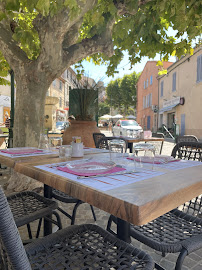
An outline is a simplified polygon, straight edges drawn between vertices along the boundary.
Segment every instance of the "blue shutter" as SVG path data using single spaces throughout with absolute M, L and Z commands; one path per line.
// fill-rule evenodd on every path
M 202 55 L 201 55 L 197 57 L 197 82 L 201 82 L 202 80 Z
M 153 78 L 151 74 L 150 79 L 150 84 L 151 86 L 153 82 Z
M 147 129 L 150 130 L 150 116 L 147 116 Z
M 162 98 L 163 96 L 163 91 L 164 85 L 164 81 L 162 81 L 161 84 L 161 94 L 160 92 L 161 96 Z
M 181 131 L 180 135 L 185 135 L 185 114 L 181 114 Z
M 173 73 L 173 78 L 172 91 L 176 91 L 176 72 Z

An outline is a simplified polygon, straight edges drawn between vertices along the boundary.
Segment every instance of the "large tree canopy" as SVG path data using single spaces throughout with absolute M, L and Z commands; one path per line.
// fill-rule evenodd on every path
M 108 74 L 115 72 L 117 65 L 122 58 L 124 49 L 128 51 L 130 58 L 131 64 L 138 62 L 142 56 L 146 55 L 152 58 L 159 52 L 166 58 L 173 53 L 179 56 L 191 50 L 191 41 L 201 33 L 201 6 L 199 0 L 79 0 L 0 0 L 0 76 L 5 76 L 9 68 L 14 70 L 17 89 L 14 130 L 14 144 L 20 146 L 37 144 L 43 121 L 45 99 L 47 90 L 52 81 L 61 74 L 68 67 L 87 57 L 92 57 L 97 64 L 104 62 L 108 65 Z M 178 31 L 176 38 L 183 36 L 183 39 L 176 42 L 175 38 L 167 35 L 167 30 L 169 26 Z M 0 83 L 6 83 L 2 79 Z

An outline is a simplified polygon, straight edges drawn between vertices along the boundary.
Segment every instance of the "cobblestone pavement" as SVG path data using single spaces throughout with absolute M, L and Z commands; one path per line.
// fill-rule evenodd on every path
M 89 204 L 83 203 L 85 204 L 80 205 L 77 212 L 76 219 L 76 224 L 90 223 L 94 223 L 104 228 L 106 228 L 107 221 L 109 216 L 109 214 L 96 208 L 95 207 L 95 212 L 97 220 L 98 221 L 94 222 L 90 208 Z M 155 262 L 159 263 L 163 267 L 167 270 L 173 270 L 175 265 L 178 254 L 168 254 L 164 257 L 162 257 L 160 252 L 157 252 L 135 240 L 131 240 L 133 245 L 140 248 L 144 250 L 151 255 Z M 192 253 L 188 256 L 186 258 L 184 262 L 182 270 L 202 270 L 202 248 L 196 252 Z M 10 169 L 8 168 L 6 169 L 1 169 L 2 176 L 0 176 L 0 185 L 6 185 L 7 181 L 10 176 Z M 165 142 L 163 148 L 162 154 L 170 155 L 174 144 L 169 142 Z M 60 206 L 68 212 L 71 213 L 72 209 L 73 209 L 73 205 L 68 205 L 63 203 L 59 203 Z M 62 221 L 63 227 L 70 226 L 70 220 L 61 214 Z M 27 232 L 25 227 L 20 229 L 20 234 L 23 239 L 27 239 Z M 36 222 L 31 225 L 34 232 L 36 230 L 37 224 Z M 109 136 L 112 134 L 106 130 L 104 133 Z

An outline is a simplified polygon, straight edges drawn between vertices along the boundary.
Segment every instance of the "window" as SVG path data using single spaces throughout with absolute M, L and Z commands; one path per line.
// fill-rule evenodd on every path
M 197 57 L 197 81 L 195 82 L 201 82 L 202 80 L 202 53 L 201 55 Z
M 146 106 L 145 101 L 145 95 L 143 98 L 143 108 L 147 107 Z
M 55 79 L 52 84 L 54 88 L 55 86 L 56 88 L 56 79 Z
M 144 90 L 145 88 L 145 80 L 144 82 Z
M 148 80 L 147 78 L 146 85 L 146 89 L 148 86 Z
M 59 106 L 62 107 L 62 98 L 60 96 L 59 101 Z
M 60 81 L 59 84 L 59 88 L 62 92 L 62 81 Z
M 173 92 L 176 91 L 176 72 L 174 72 L 172 78 L 173 78 L 172 83 L 172 90 Z
M 152 85 L 153 81 L 153 76 L 151 74 L 150 79 L 150 85 Z
M 163 90 L 164 86 L 164 81 L 161 81 L 161 86 L 160 93 L 160 97 L 163 97 L 163 92 L 164 88 Z

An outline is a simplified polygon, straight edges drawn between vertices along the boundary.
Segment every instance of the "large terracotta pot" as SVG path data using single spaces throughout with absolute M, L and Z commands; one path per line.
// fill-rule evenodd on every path
M 86 147 L 91 147 L 95 148 L 94 140 L 93 137 L 93 133 L 99 133 L 100 131 L 97 125 L 96 121 L 79 121 L 73 120 L 72 122 L 71 120 L 71 125 L 66 129 L 63 135 L 63 143 L 64 145 L 69 144 L 72 142 L 72 137 L 75 136 L 79 136 Z

